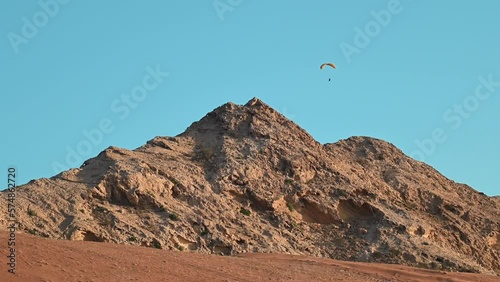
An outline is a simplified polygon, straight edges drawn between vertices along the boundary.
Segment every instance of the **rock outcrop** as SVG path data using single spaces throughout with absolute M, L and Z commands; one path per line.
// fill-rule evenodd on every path
M 251 252 L 269 252 L 308 255 L 346 260 L 393 263 L 437 269 L 500 274 L 500 203 L 497 197 L 489 197 L 463 184 L 456 183 L 426 164 L 412 159 L 390 143 L 369 137 L 353 137 L 330 144 L 320 144 L 304 130 L 255 97 L 243 106 L 228 103 L 216 109 L 175 137 L 156 137 L 134 151 L 110 146 L 94 158 L 88 160 L 79 168 L 66 171 L 49 179 L 38 179 L 19 187 L 16 196 L 19 227 L 26 232 L 44 237 L 106 242 L 227 255 Z M 0 217 L 1 224 L 6 224 L 7 218 L 3 213 Z M 6 206 L 6 197 L 1 197 L 0 206 Z

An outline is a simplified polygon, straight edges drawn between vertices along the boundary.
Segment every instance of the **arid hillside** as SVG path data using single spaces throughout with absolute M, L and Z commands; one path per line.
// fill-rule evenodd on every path
M 18 235 L 17 239 L 20 259 L 14 275 L 5 271 L 5 266 L 0 267 L 0 281 L 18 282 L 61 281 L 93 281 L 97 282 L 120 281 L 218 281 L 222 282 L 287 281 L 325 281 L 374 282 L 388 281 L 400 282 L 499 282 L 500 277 L 481 274 L 457 273 L 385 264 L 351 262 L 320 258 L 279 254 L 244 254 L 232 257 L 164 250 L 134 246 L 128 246 L 106 243 L 46 239 L 29 235 Z M 0 232 L 0 241 L 5 242 L 8 237 L 7 232 Z
M 243 106 L 227 103 L 214 110 L 187 128 L 185 132 L 175 137 L 156 137 L 134 151 L 111 146 L 78 168 L 66 171 L 49 179 L 38 179 L 18 188 L 16 199 L 20 229 L 27 233 L 43 237 L 85 241 L 107 242 L 189 252 L 230 256 L 248 253 L 269 253 L 302 255 L 351 261 L 388 263 L 440 270 L 470 272 L 500 275 L 500 204 L 497 198 L 487 196 L 463 184 L 456 183 L 426 164 L 412 159 L 390 143 L 369 137 L 353 137 L 330 144 L 319 144 L 304 130 L 255 97 Z M 0 224 L 7 225 L 6 214 L 0 214 Z M 6 197 L 1 197 L 0 206 L 6 206 Z

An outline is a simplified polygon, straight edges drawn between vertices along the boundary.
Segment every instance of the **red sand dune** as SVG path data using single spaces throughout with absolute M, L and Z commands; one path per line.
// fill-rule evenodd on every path
M 500 281 L 500 277 L 462 273 L 453 273 L 392 265 L 360 263 L 278 254 L 248 254 L 237 257 L 228 257 L 176 251 L 170 251 L 141 247 L 104 243 L 47 239 L 21 234 L 16 235 L 17 258 L 16 275 L 8 273 L 6 244 L 8 234 L 4 232 L 0 234 L 0 242 L 4 242 L 0 276 L 0 281 L 201 281 L 400 281 Z

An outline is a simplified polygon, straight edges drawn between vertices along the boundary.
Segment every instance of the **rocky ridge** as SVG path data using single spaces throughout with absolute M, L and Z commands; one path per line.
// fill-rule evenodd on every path
M 464 184 L 455 183 L 428 165 L 412 159 L 390 143 L 369 137 L 353 137 L 330 144 L 321 144 L 300 127 L 255 97 L 243 106 L 227 103 L 214 110 L 176 137 L 156 137 L 134 151 L 110 146 L 94 158 L 88 160 L 79 168 L 66 171 L 49 179 L 39 179 L 18 187 L 17 198 L 19 227 L 26 232 L 44 237 L 138 245 L 165 249 L 229 255 L 251 252 L 301 254 L 346 260 L 393 263 L 437 269 L 495 274 L 500 275 L 500 203 L 497 197 L 489 197 Z M 0 223 L 7 224 L 6 215 L 1 214 Z M 6 206 L 5 191 L 0 204 Z

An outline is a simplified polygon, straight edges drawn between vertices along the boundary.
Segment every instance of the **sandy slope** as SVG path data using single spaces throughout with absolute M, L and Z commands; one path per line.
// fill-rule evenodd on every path
M 0 281 L 483 281 L 500 281 L 500 277 L 463 273 L 452 273 L 440 271 L 433 271 L 396 265 L 373 264 L 349 262 L 300 256 L 273 254 L 249 254 L 239 257 L 228 257 L 176 251 L 168 251 L 149 248 L 103 243 L 46 239 L 17 233 L 16 241 L 17 249 L 17 260 L 16 275 L 7 273 L 6 247 L 2 247 L 2 258 L 0 276 Z M 7 233 L 3 232 L 0 236 L 0 242 L 7 242 Z

